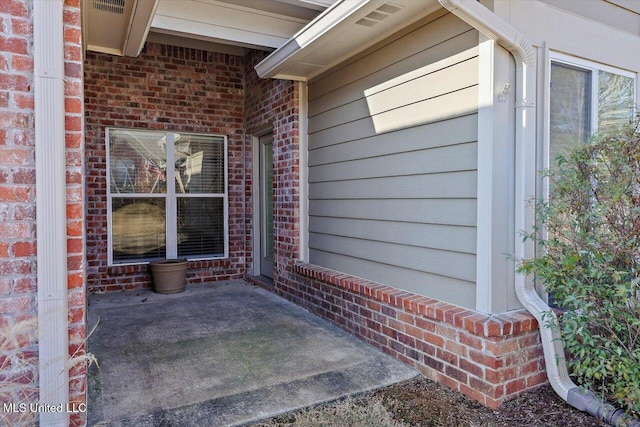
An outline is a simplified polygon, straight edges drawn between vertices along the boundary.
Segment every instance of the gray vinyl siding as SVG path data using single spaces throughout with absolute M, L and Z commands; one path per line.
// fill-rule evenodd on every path
M 321 76 L 309 84 L 309 154 L 308 158 L 309 230 L 309 256 L 312 263 L 475 309 L 476 252 L 478 32 L 450 14 L 440 14 L 415 25 L 411 29 L 384 42 L 356 59 Z

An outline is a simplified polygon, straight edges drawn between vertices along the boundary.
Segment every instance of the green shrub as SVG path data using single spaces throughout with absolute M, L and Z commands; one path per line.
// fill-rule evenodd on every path
M 639 126 L 632 126 L 618 134 L 594 138 L 593 142 L 576 148 L 565 157 L 559 157 L 554 172 L 550 177 L 551 187 L 549 200 L 536 202 L 538 228 L 525 238 L 535 238 L 539 245 L 539 255 L 536 259 L 523 261 L 518 271 L 535 275 L 563 311 L 556 325 L 546 325 L 559 328 L 567 354 L 567 363 L 572 375 L 578 383 L 617 403 L 635 415 L 640 415 L 640 136 Z M 541 230 L 545 230 L 549 233 L 544 237 Z

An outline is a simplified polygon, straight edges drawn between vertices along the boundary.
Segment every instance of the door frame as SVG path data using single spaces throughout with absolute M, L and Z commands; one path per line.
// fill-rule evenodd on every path
M 252 184 L 251 188 L 252 194 L 252 225 L 253 229 L 252 250 L 252 267 L 249 272 L 252 276 L 257 276 L 261 275 L 261 256 L 262 238 L 261 203 L 260 175 L 261 171 L 260 166 L 260 156 L 261 144 L 260 139 L 266 135 L 273 134 L 273 127 L 270 125 L 266 125 L 251 131 L 251 138 L 252 168 Z

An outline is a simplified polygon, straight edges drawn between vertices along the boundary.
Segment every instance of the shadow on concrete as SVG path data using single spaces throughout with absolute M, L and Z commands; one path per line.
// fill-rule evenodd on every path
M 89 339 L 89 349 L 98 359 L 100 368 L 91 368 L 89 380 L 89 425 L 122 426 L 216 426 L 245 424 L 283 413 L 391 384 L 415 376 L 415 371 L 321 319 L 265 290 L 240 281 L 191 286 L 183 294 L 161 295 L 145 290 L 89 296 L 89 321 L 91 326 L 99 319 L 98 326 Z

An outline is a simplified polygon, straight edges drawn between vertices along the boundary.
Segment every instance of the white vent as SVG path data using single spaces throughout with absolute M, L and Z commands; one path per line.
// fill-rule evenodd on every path
M 112 13 L 120 14 L 120 15 L 124 14 L 125 4 L 125 0 L 94 0 L 93 5 L 94 9 Z
M 386 3 L 381 6 L 375 10 L 371 12 L 363 18 L 357 21 L 356 24 L 371 27 L 377 24 L 390 16 L 395 13 L 401 10 L 403 6 L 398 4 L 392 3 Z

